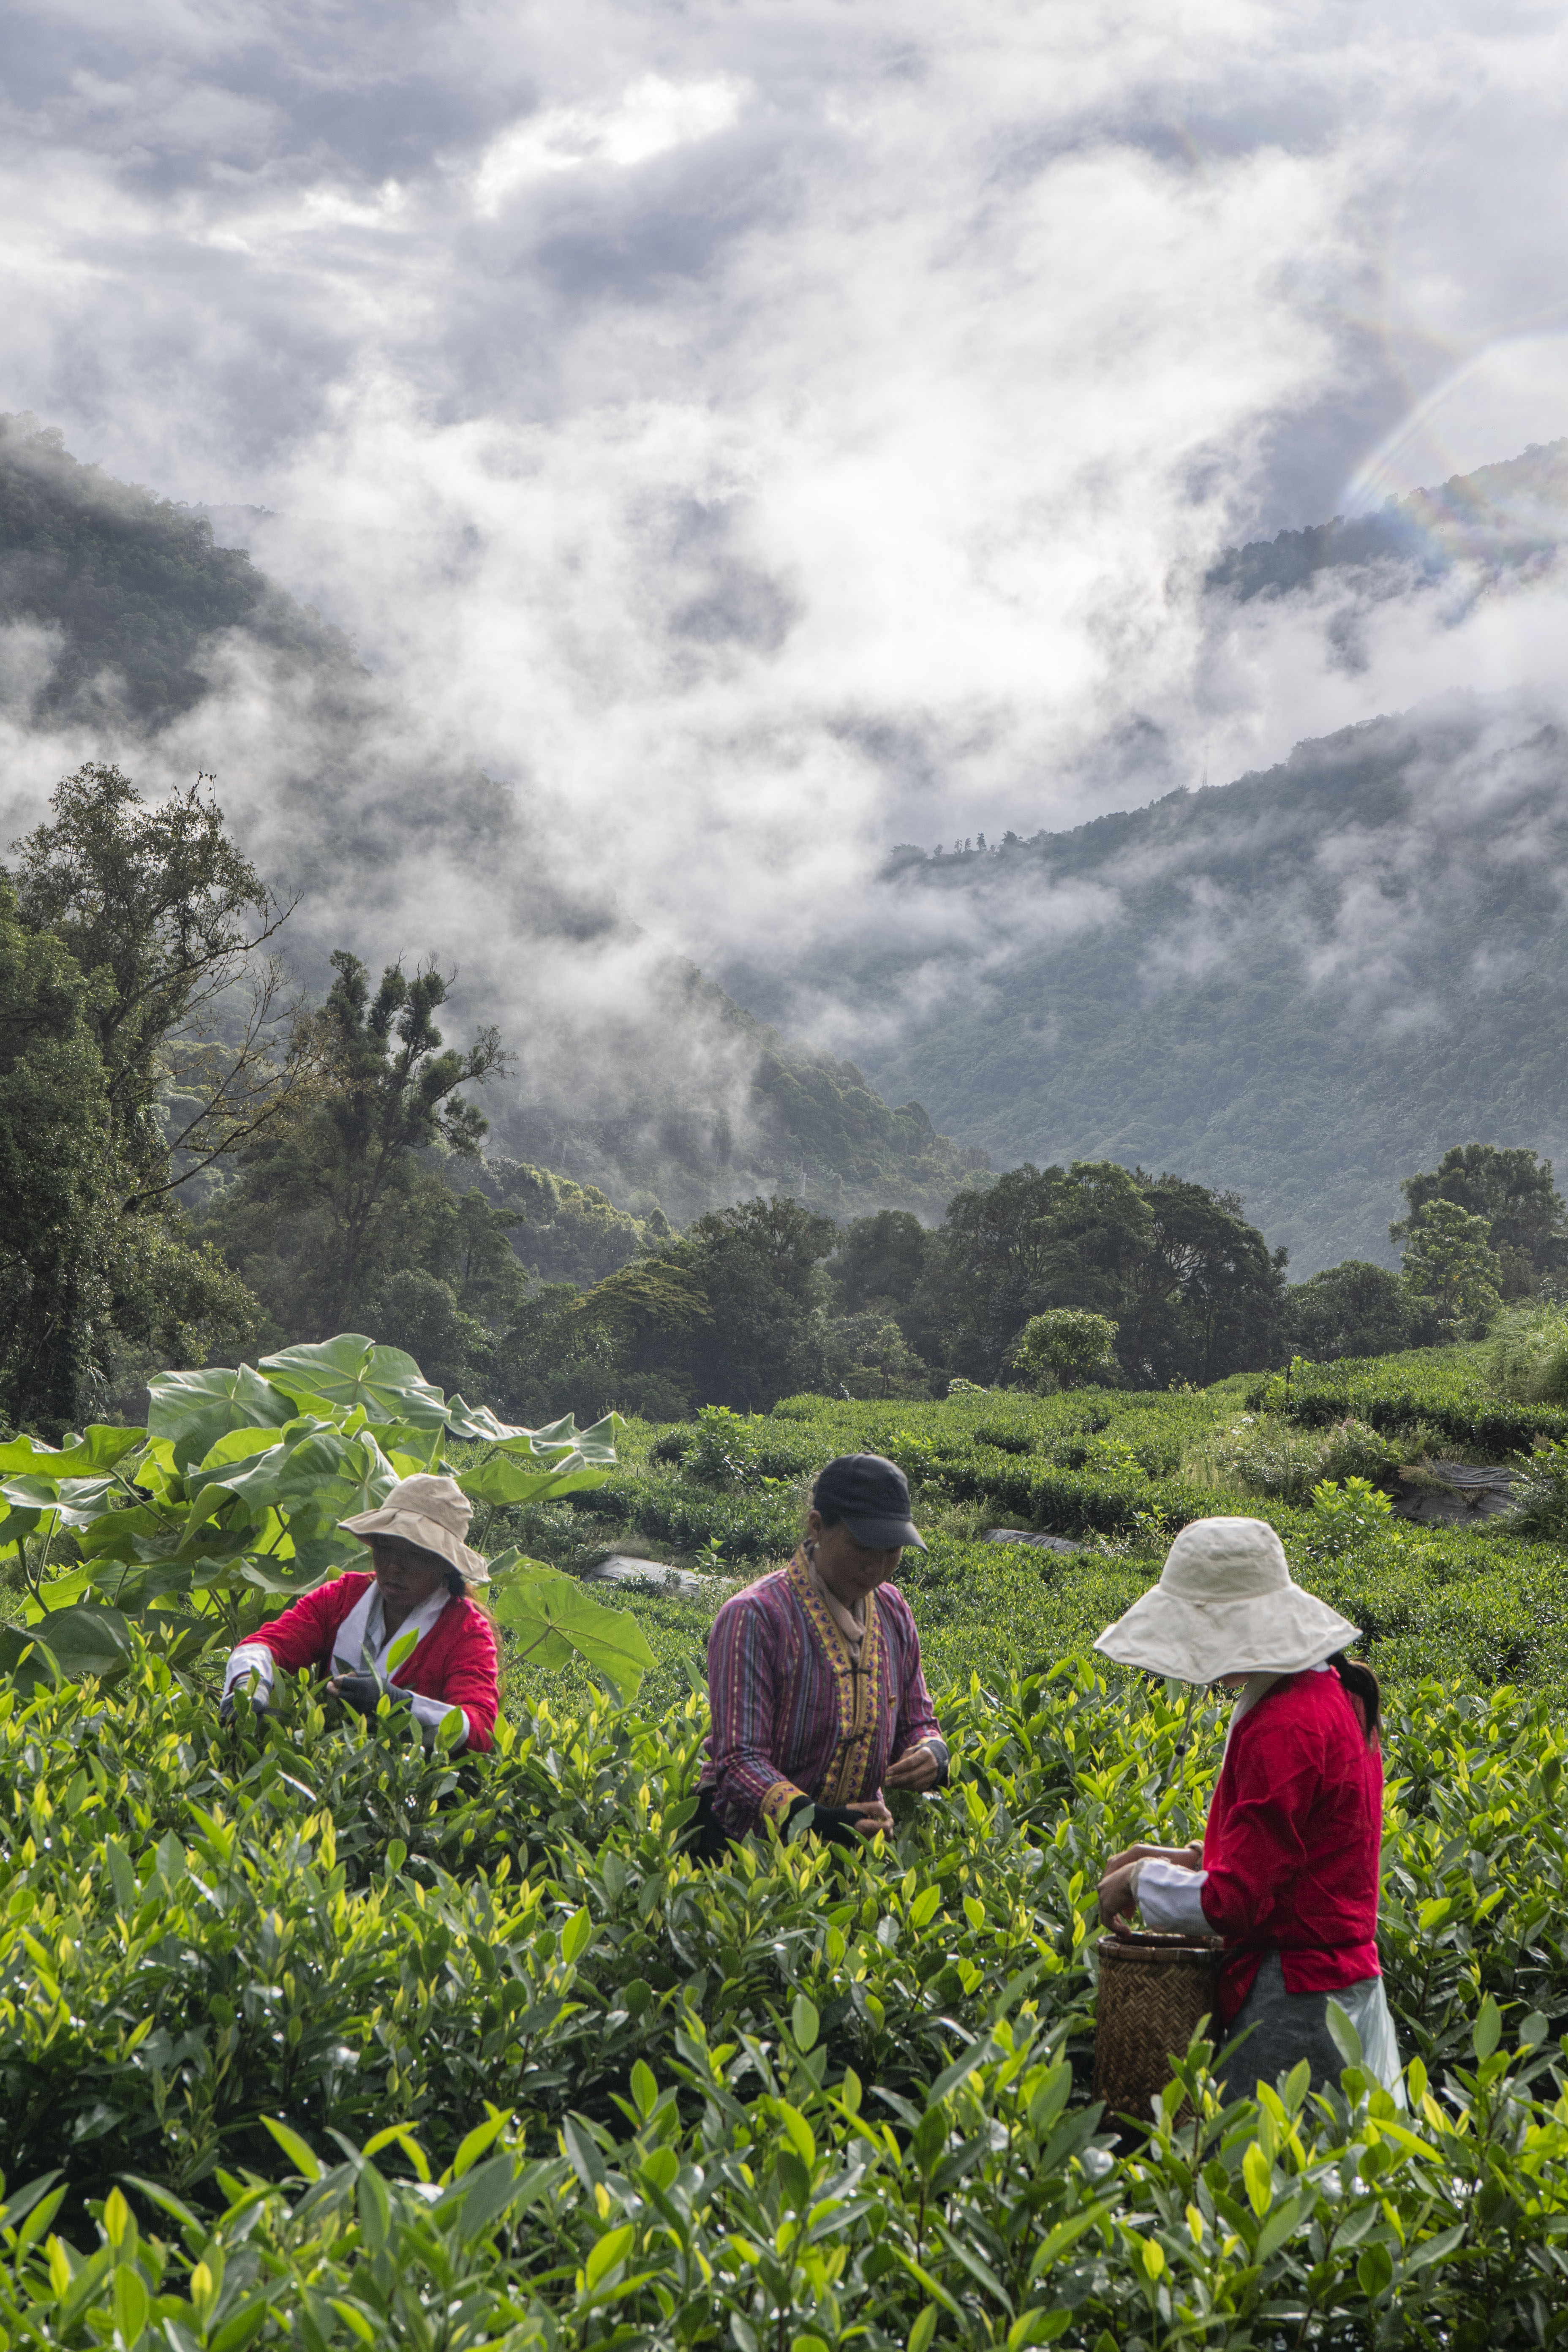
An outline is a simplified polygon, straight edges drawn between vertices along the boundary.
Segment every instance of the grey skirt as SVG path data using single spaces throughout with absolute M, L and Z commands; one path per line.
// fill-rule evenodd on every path
M 1338 2085 L 1345 2063 L 1328 2027 L 1327 2005 L 1336 2000 L 1359 2033 L 1366 2068 L 1403 2102 L 1399 2055 L 1381 1976 L 1372 1977 L 1333 1992 L 1291 1993 L 1286 1989 L 1280 1953 L 1273 1950 L 1263 1957 L 1251 1991 L 1227 2031 L 1214 2069 L 1228 2098 L 1249 2095 L 1259 2079 L 1273 2087 L 1305 2057 L 1311 2065 L 1311 2089 Z

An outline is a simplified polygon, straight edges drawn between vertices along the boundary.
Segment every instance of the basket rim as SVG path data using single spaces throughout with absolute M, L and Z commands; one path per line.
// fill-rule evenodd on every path
M 1097 1948 L 1101 1955 L 1110 1951 L 1131 1958 L 1178 1957 L 1184 1955 L 1208 1959 L 1221 1956 L 1225 1948 L 1220 1938 L 1203 1939 L 1180 1933 L 1142 1930 L 1121 1935 L 1109 1933 L 1100 1937 Z

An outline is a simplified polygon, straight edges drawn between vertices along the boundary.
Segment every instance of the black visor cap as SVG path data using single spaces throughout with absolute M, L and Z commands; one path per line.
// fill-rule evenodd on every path
M 906 1547 L 927 1549 L 911 1518 L 909 1486 L 904 1473 L 890 1460 L 873 1454 L 854 1454 L 831 1461 L 816 1480 L 812 1504 L 826 1520 L 844 1523 L 856 1541 L 869 1549 L 885 1550 Z

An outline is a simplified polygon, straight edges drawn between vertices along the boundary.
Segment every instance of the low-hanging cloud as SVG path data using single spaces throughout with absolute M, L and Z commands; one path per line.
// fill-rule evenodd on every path
M 215 764 L 259 856 L 297 867 L 309 797 L 281 779 L 332 775 L 341 826 L 375 827 L 378 774 L 422 772 L 453 813 L 447 856 L 401 873 L 389 832 L 375 914 L 389 942 L 460 958 L 531 1025 L 563 993 L 616 1021 L 673 948 L 839 1052 L 889 1042 L 1034 939 L 1105 917 L 1092 890 L 987 903 L 889 897 L 875 882 L 889 845 L 1060 825 L 1279 760 L 1293 743 L 1460 684 L 1528 691 L 1551 673 L 1563 611 L 1551 578 L 1388 597 L 1351 580 L 1223 611 L 1202 583 L 1223 545 L 1492 457 L 1568 425 L 1554 273 L 1563 158 L 1561 19 L 1443 5 L 1340 12 L 1240 0 L 1058 10 L 758 0 L 668 13 L 593 0 L 572 11 L 344 6 L 308 17 L 264 0 L 123 12 L 55 0 L 18 11 L 0 189 L 13 229 L 0 271 L 12 326 L 2 404 L 58 423 L 78 452 L 177 497 L 268 510 L 247 535 L 260 562 L 352 633 L 376 680 L 353 757 L 310 693 L 237 645 L 218 660 L 218 691 L 160 745 L 151 769 Z M 506 873 L 470 856 L 462 780 L 478 765 L 517 789 L 531 827 Z M 572 894 L 620 919 L 531 926 L 533 898 Z M 309 851 L 323 938 L 365 912 L 331 903 L 331 858 Z M 886 948 L 879 987 L 856 988 L 847 946 Z M 49 646 L 17 637 L 8 652 L 23 695 Z M 12 796 L 37 793 L 44 763 L 16 742 Z M 1502 364 L 1529 325 L 1531 369 Z M 59 748 L 103 751 L 102 725 Z

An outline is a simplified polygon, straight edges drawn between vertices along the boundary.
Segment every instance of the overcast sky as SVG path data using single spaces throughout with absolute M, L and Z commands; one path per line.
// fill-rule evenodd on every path
M 1272 6 L 1244 0 L 748 1 L 446 7 L 392 0 L 12 3 L 5 22 L 0 404 L 60 425 L 73 451 L 178 499 L 268 508 L 257 558 L 353 632 L 366 657 L 502 778 L 533 784 L 634 913 L 700 961 L 825 953 L 887 845 L 1064 823 L 1281 755 L 1294 740 L 1457 683 L 1509 684 L 1558 660 L 1558 608 L 1514 598 L 1466 623 L 1389 615 L 1348 666 L 1300 614 L 1215 650 L 1195 583 L 1221 545 L 1357 508 L 1568 432 L 1564 12 L 1500 0 Z

